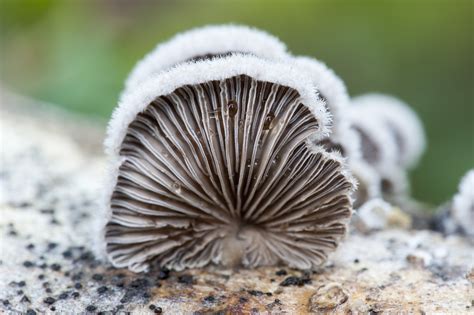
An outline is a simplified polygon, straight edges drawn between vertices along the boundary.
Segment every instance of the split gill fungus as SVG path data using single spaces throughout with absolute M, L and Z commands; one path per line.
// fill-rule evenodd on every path
M 369 94 L 351 99 L 343 81 L 324 63 L 313 58 L 292 56 L 279 39 L 263 31 L 244 26 L 225 25 L 202 27 L 182 33 L 159 45 L 137 63 L 127 79 L 117 108 L 113 113 L 105 143 L 110 162 L 99 248 L 115 266 L 141 272 L 158 265 L 177 270 L 213 265 L 254 267 L 269 265 L 284 265 L 300 269 L 311 269 L 321 265 L 344 237 L 353 209 L 374 198 L 401 199 L 408 197 L 407 171 L 415 166 L 423 152 L 425 140 L 421 122 L 407 104 L 387 95 Z
M 107 199 L 108 219 L 104 232 L 107 257 L 117 267 L 126 267 L 135 272 L 146 271 L 154 263 L 177 270 L 214 264 L 251 267 L 282 264 L 301 269 L 313 268 L 322 264 L 344 235 L 352 212 L 351 195 L 355 183 L 338 152 L 328 152 L 315 143 L 328 134 L 329 116 L 311 81 L 287 63 L 271 61 L 245 54 L 233 54 L 225 57 L 184 63 L 149 78 L 137 89 L 128 90 L 123 96 L 109 127 L 107 144 L 112 161 L 110 192 Z

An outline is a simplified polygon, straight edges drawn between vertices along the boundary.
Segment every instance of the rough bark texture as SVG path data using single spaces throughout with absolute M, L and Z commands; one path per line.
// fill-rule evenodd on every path
M 66 311 L 72 312 L 125 311 L 152 313 L 161 311 L 166 314 L 215 313 L 246 313 L 302 314 L 309 312 L 381 312 L 472 313 L 474 309 L 474 294 L 473 245 L 466 239 L 454 236 L 447 238 L 431 231 L 389 230 L 374 233 L 368 236 L 352 233 L 321 269 L 313 272 L 306 272 L 283 268 L 185 270 L 181 272 L 154 270 L 147 274 L 134 274 L 125 270 L 117 270 L 96 260 L 91 252 L 92 228 L 103 177 L 104 159 L 95 149 L 101 140 L 101 132 L 91 127 L 81 128 L 83 123 L 50 113 L 46 115 L 26 114 L 18 106 L 13 107 L 3 103 L 0 113 L 1 158 L 0 173 L 0 312 L 10 313 L 34 310 L 39 313 Z M 76 137 L 80 132 L 90 135 L 86 138 Z

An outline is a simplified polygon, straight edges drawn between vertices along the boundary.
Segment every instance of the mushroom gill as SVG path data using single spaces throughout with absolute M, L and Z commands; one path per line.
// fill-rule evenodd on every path
M 154 263 L 178 270 L 215 264 L 230 266 L 242 265 L 248 267 L 281 264 L 303 269 L 316 267 L 325 261 L 329 252 L 333 251 L 346 231 L 346 226 L 352 210 L 350 195 L 353 187 L 353 181 L 339 154 L 327 152 L 309 140 L 323 131 L 326 123 L 321 103 L 310 93 L 314 90 L 301 78 L 293 76 L 291 68 L 243 56 L 233 56 L 223 59 L 186 64 L 147 82 L 148 96 L 140 98 L 138 94 L 124 99 L 114 116 L 115 122 L 109 130 L 109 138 L 117 134 L 116 127 L 123 133 L 112 141 L 118 165 L 112 174 L 114 183 L 109 200 L 109 220 L 105 227 L 106 254 L 116 267 L 126 267 L 135 272 L 145 271 Z M 165 93 L 160 92 L 158 87 L 169 78 L 184 74 L 194 77 Z M 142 109 L 132 116 L 125 108 L 139 99 Z M 229 71 L 227 66 L 237 64 L 243 62 L 235 71 Z M 203 68 L 215 74 L 214 78 L 202 73 Z M 285 82 L 281 81 L 280 71 L 286 73 Z

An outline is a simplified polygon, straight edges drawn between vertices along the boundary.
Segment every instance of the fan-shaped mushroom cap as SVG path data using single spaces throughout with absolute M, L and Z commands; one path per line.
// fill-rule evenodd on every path
M 184 64 L 151 78 L 135 90 L 129 90 L 123 97 L 109 126 L 106 144 L 112 161 L 110 190 L 106 199 L 107 222 L 104 233 L 107 256 L 116 267 L 127 267 L 135 272 L 145 271 L 154 262 L 179 270 L 188 267 L 201 267 L 211 263 L 228 265 L 239 264 L 250 267 L 283 263 L 296 268 L 311 268 L 323 263 L 329 252 L 335 249 L 340 238 L 345 234 L 347 221 L 352 211 L 350 196 L 354 182 L 339 154 L 326 152 L 308 140 L 327 135 L 328 117 L 323 103 L 317 96 L 310 81 L 289 64 L 266 61 L 251 56 L 235 55 L 229 57 Z
M 305 72 L 313 82 L 321 97 L 325 100 L 327 108 L 332 116 L 332 128 L 330 136 L 320 144 L 327 148 L 328 150 L 337 149 L 344 155 L 352 159 L 359 159 L 360 155 L 360 140 L 357 134 L 350 127 L 349 119 L 346 117 L 347 107 L 350 103 L 350 101 L 345 84 L 336 74 L 321 61 L 308 57 L 300 56 L 294 58 L 296 64 L 304 74 Z
M 469 171 L 462 179 L 460 183 L 458 193 L 454 196 L 453 200 L 453 204 L 451 212 L 451 215 L 456 224 L 461 227 L 464 233 L 474 238 L 474 169 Z
M 286 46 L 280 40 L 266 32 L 250 27 L 238 25 L 217 25 L 196 28 L 179 34 L 168 41 L 160 44 L 152 51 L 145 56 L 134 68 L 126 81 L 126 89 L 133 89 L 149 77 L 162 71 L 170 68 L 182 62 L 199 60 L 203 58 L 211 58 L 215 56 L 223 56 L 235 53 L 239 53 L 250 54 L 261 58 L 270 59 L 280 59 L 286 57 Z
M 353 99 L 353 103 L 358 106 L 367 108 L 373 115 L 384 122 L 394 137 L 397 145 L 398 159 L 398 163 L 404 168 L 411 168 L 415 166 L 424 151 L 426 142 L 422 124 L 415 112 L 406 104 L 400 100 L 394 97 L 376 93 L 359 96 Z

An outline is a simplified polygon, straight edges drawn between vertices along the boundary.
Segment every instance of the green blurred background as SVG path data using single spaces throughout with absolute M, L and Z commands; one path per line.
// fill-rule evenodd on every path
M 394 94 L 412 105 L 419 114 L 426 128 L 429 147 L 419 166 L 411 175 L 414 197 L 432 203 L 446 201 L 456 191 L 461 175 L 474 166 L 473 37 L 473 1 L 469 0 L 328 1 L 192 1 L 125 1 L 46 0 L 42 1 L 0 0 L 1 84 L 19 93 L 57 104 L 69 110 L 97 116 L 107 119 L 116 103 L 125 78 L 137 60 L 158 43 L 183 30 L 207 24 L 235 22 L 255 26 L 266 30 L 281 38 L 294 53 L 314 56 L 326 62 L 345 80 L 351 95 L 373 91 Z

